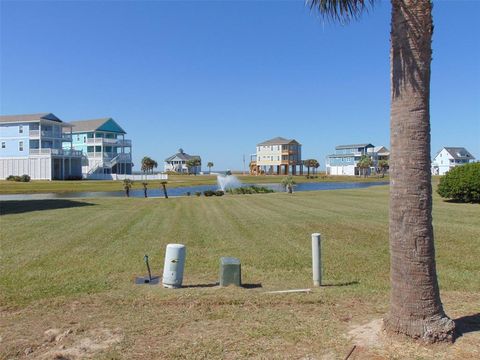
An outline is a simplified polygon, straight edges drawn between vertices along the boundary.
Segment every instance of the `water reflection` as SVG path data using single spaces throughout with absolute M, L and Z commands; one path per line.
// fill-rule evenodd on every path
M 74 198 L 89 198 L 112 197 L 125 197 L 124 191 L 113 191 L 111 192 L 77 192 L 59 193 L 25 194 L 0 195 L 0 200 L 38 200 L 51 199 Z M 309 191 L 365 188 L 381 185 L 387 185 L 387 182 L 367 182 L 363 183 L 359 182 L 319 182 L 315 183 L 303 183 L 297 184 L 294 188 L 295 192 Z M 203 185 L 201 186 L 167 188 L 168 196 L 184 196 L 189 193 L 194 197 L 196 192 L 202 192 L 206 190 L 218 190 L 218 185 Z M 148 188 L 148 197 L 163 197 L 163 190 L 160 188 Z M 283 192 L 284 188 L 279 184 L 255 184 L 258 186 L 264 186 L 279 192 Z M 132 189 L 130 192 L 130 197 L 144 197 L 143 189 Z M 243 186 L 248 186 L 253 184 L 246 184 Z

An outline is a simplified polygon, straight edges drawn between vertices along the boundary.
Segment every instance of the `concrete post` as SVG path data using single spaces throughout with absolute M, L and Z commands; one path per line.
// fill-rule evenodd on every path
M 313 233 L 312 236 L 312 262 L 313 280 L 314 286 L 320 286 L 321 284 L 321 234 L 319 233 Z

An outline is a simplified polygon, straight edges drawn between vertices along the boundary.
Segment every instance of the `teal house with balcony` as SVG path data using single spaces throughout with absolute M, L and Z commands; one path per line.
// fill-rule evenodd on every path
M 82 164 L 82 173 L 84 178 L 94 178 L 103 179 L 103 175 L 114 174 L 121 174 L 125 175 L 132 174 L 132 145 L 131 140 L 125 139 L 126 132 L 113 118 L 101 118 L 99 119 L 72 121 L 68 123 L 72 129 L 72 145 L 75 150 L 82 151 L 83 155 Z
M 358 163 L 363 156 L 369 157 L 372 161 L 372 165 L 369 170 L 368 168 L 366 173 L 369 174 L 381 171 L 379 168 L 379 163 L 381 160 L 388 161 L 390 157 L 390 151 L 384 146 L 375 146 L 369 143 L 359 144 L 339 145 L 335 147 L 335 153 L 327 156 L 326 159 L 326 173 L 329 175 L 342 175 L 351 176 L 360 175 L 360 170 L 358 167 Z
M 15 176 L 28 175 L 35 180 L 62 180 L 82 177 L 81 168 L 82 152 L 73 148 L 71 126 L 60 119 L 52 113 L 36 113 L 38 114 L 6 115 L 0 115 L 0 179 L 4 179 L 11 175 Z

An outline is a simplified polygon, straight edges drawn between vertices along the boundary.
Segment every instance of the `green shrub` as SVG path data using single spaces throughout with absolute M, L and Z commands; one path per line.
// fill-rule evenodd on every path
M 24 182 L 30 182 L 31 178 L 29 175 L 25 174 L 21 176 L 19 176 L 9 175 L 6 179 L 7 181 Z
M 198 196 L 201 196 L 202 193 L 198 191 L 194 193 L 196 194 L 194 195 Z
M 206 190 L 203 192 L 204 196 L 208 197 L 213 196 L 215 195 L 215 191 L 211 190 Z
M 216 190 L 218 191 L 215 191 L 215 195 L 218 196 L 223 196 L 224 195 L 224 191 L 220 190 Z
M 252 185 L 251 186 L 235 188 L 228 189 L 227 192 L 231 194 L 247 194 L 266 193 L 272 193 L 275 191 L 274 190 L 264 187 Z
M 471 202 L 480 203 L 480 163 L 478 162 L 455 167 L 449 171 L 441 179 L 437 191 L 441 197 L 462 202 Z
M 76 181 L 81 180 L 83 179 L 81 175 L 71 175 L 66 177 L 66 180 L 71 181 Z

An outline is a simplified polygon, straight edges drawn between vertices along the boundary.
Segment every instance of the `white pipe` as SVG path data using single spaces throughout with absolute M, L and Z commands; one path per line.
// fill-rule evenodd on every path
M 314 286 L 320 286 L 321 284 L 321 233 L 312 233 L 312 264 L 313 280 Z
M 169 288 L 178 288 L 182 285 L 186 251 L 185 245 L 179 244 L 168 244 L 166 250 L 164 266 L 163 277 L 163 286 Z

